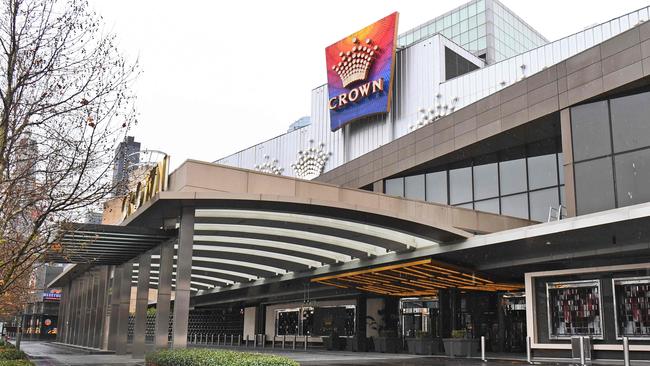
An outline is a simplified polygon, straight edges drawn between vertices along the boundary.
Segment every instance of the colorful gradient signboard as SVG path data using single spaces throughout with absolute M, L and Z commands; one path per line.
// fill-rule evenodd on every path
M 388 112 L 390 108 L 394 70 L 398 16 L 397 12 L 390 15 L 326 48 L 326 54 L 329 100 L 328 103 L 331 122 L 331 130 L 335 131 L 348 123 L 365 116 Z

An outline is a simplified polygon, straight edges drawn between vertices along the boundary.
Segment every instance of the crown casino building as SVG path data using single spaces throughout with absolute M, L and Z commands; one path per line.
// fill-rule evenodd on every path
M 148 348 L 185 347 L 196 344 L 261 347 L 325 348 L 383 352 L 446 353 L 452 356 L 471 356 L 483 336 L 487 352 L 530 354 L 531 358 L 572 358 L 576 339 L 597 359 L 623 359 L 624 338 L 632 359 L 650 359 L 650 27 L 650 7 L 636 10 L 551 42 L 497 0 L 474 0 L 407 32 L 399 33 L 397 12 L 325 48 L 327 83 L 312 90 L 311 115 L 282 135 L 213 162 L 188 160 L 168 174 L 168 158 L 156 165 L 136 190 L 107 204 L 102 225 L 72 224 L 48 255 L 51 262 L 73 263 L 49 285 L 62 288 L 58 341 L 141 356 Z

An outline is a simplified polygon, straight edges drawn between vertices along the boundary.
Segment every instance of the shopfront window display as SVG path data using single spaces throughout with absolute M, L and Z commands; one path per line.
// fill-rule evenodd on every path
M 600 281 L 596 280 L 588 281 L 556 282 L 547 284 L 547 291 L 549 326 L 550 339 L 567 338 L 574 336 L 590 336 L 597 339 L 602 339 L 603 335 L 601 308 L 602 301 L 601 294 Z

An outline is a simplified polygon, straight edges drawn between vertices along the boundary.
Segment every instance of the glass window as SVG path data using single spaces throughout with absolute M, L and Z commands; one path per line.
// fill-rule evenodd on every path
M 405 177 L 405 197 L 409 199 L 421 200 L 425 200 L 425 175 L 420 175 Z
M 404 195 L 404 178 L 397 178 L 393 179 L 389 179 L 385 180 L 385 193 L 388 195 L 403 197 Z
M 468 21 L 466 20 L 464 20 L 460 22 L 460 31 L 461 33 L 465 32 L 469 30 L 468 23 Z
M 650 337 L 650 300 L 650 277 L 642 277 L 638 278 L 623 278 L 614 280 L 614 292 L 617 329 L 617 337 L 621 337 L 625 336 L 632 337 L 641 337 L 645 338 Z
M 602 101 L 578 106 L 571 108 L 571 119 L 574 159 L 578 161 L 611 154 L 611 149 L 609 123 L 607 101 Z
M 525 192 L 524 194 L 502 197 L 501 200 L 501 206 L 502 214 L 508 216 L 518 217 L 528 219 L 528 202 L 527 195 Z
M 451 26 L 452 24 L 451 15 L 446 15 L 444 19 L 444 28 L 452 27 Z
M 430 202 L 440 203 L 443 204 L 447 204 L 447 176 L 446 171 L 440 171 L 442 172 L 437 172 L 426 174 L 426 200 Z
M 548 312 L 550 327 L 549 332 L 551 338 L 561 338 L 580 335 L 589 335 L 599 337 L 603 336 L 600 306 L 600 283 L 597 279 L 593 281 L 583 281 L 556 283 L 547 283 L 547 295 L 549 307 Z
M 460 34 L 460 26 L 457 22 L 456 24 L 452 25 L 452 36 L 456 36 Z
M 615 156 L 615 165 L 617 189 L 617 197 L 619 207 L 641 203 L 650 201 L 650 149 L 647 149 Z
M 449 170 L 449 180 L 450 202 L 452 204 L 457 204 L 472 201 L 472 174 L 471 167 L 466 167 L 464 168 Z
M 526 164 L 524 159 L 515 159 L 517 160 L 512 160 L 500 162 L 500 178 L 501 194 L 504 195 L 526 191 L 527 190 L 526 177 Z
M 460 10 L 460 20 L 467 19 L 468 15 L 468 9 L 469 8 L 465 7 L 461 9 Z
M 444 23 L 443 19 L 438 19 L 435 24 L 435 26 L 436 32 L 440 32 L 444 27 Z
M 610 157 L 574 164 L 575 173 L 576 197 L 577 208 L 578 214 L 585 214 L 610 209 L 615 207 L 613 180 L 612 161 Z
M 477 17 L 475 16 L 473 16 L 468 19 L 468 26 L 469 28 L 473 28 L 477 26 Z
M 460 12 L 456 11 L 451 14 L 451 18 L 452 24 L 455 24 L 459 22 L 459 13 Z
M 406 44 L 411 44 L 413 41 L 413 33 L 408 33 L 406 36 Z
M 614 151 L 618 152 L 650 146 L 650 93 L 641 93 L 611 100 L 611 111 Z
M 471 16 L 469 17 L 476 15 L 477 13 L 476 3 L 472 4 L 471 3 L 468 7 L 468 16 Z
M 492 213 L 499 214 L 499 200 L 500 199 L 497 198 L 493 199 L 475 202 L 474 207 L 475 205 L 475 210 L 480 211 Z
M 528 166 L 529 188 L 532 190 L 552 186 L 558 185 L 557 168 L 556 154 L 545 155 L 537 156 L 528 158 Z
M 276 335 L 297 335 L 299 328 L 299 309 L 292 309 L 290 310 L 284 310 L 276 311 Z
M 477 15 L 477 20 L 478 24 L 484 24 L 485 22 L 485 14 L 486 13 L 482 12 L 478 14 Z
M 478 41 L 478 49 L 481 50 L 486 48 L 487 47 L 486 42 L 486 37 L 481 37 Z
M 480 165 L 474 167 L 474 199 L 477 200 L 494 197 L 498 196 L 498 171 L 496 162 L 491 164 Z
M 555 186 L 554 188 L 530 192 L 530 218 L 535 221 L 546 222 L 548 219 L 549 208 L 552 207 L 557 210 L 559 203 L 558 190 Z

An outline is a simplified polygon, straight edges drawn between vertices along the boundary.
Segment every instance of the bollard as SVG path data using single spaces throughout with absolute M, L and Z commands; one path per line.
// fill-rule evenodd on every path
M 526 346 L 527 354 L 527 362 L 530 364 L 532 364 L 531 343 L 531 338 L 529 335 L 526 339 L 527 347 Z
M 292 349 L 295 350 L 296 348 L 296 339 L 297 335 L 295 334 L 294 333 L 293 342 Z
M 249 335 L 247 334 L 245 338 L 245 345 L 246 349 L 248 347 Z
M 580 364 L 583 366 L 585 365 L 585 361 L 584 346 L 584 337 L 580 337 Z
M 286 349 L 285 348 L 286 334 L 284 334 L 282 340 L 282 349 Z
M 485 336 L 481 336 L 480 338 L 481 354 L 481 361 L 485 362 L 486 361 L 485 356 Z
M 241 346 L 241 334 L 238 334 L 238 346 Z
M 624 362 L 624 366 L 630 366 L 629 347 L 629 342 L 628 337 L 623 337 L 623 350 Z
M 304 351 L 305 350 L 307 350 L 308 346 L 308 341 L 309 335 L 305 335 Z
M 258 334 L 255 334 L 253 347 L 256 348 L 257 348 Z
M 231 347 L 234 346 L 234 334 L 231 334 L 230 341 L 230 345 Z
M 214 345 L 214 333 L 212 333 L 211 338 L 211 344 Z
M 197 342 L 197 335 L 198 334 L 194 333 L 194 342 L 192 343 L 196 344 Z
M 274 334 L 272 337 L 272 349 L 275 349 L 275 345 L 276 337 Z

